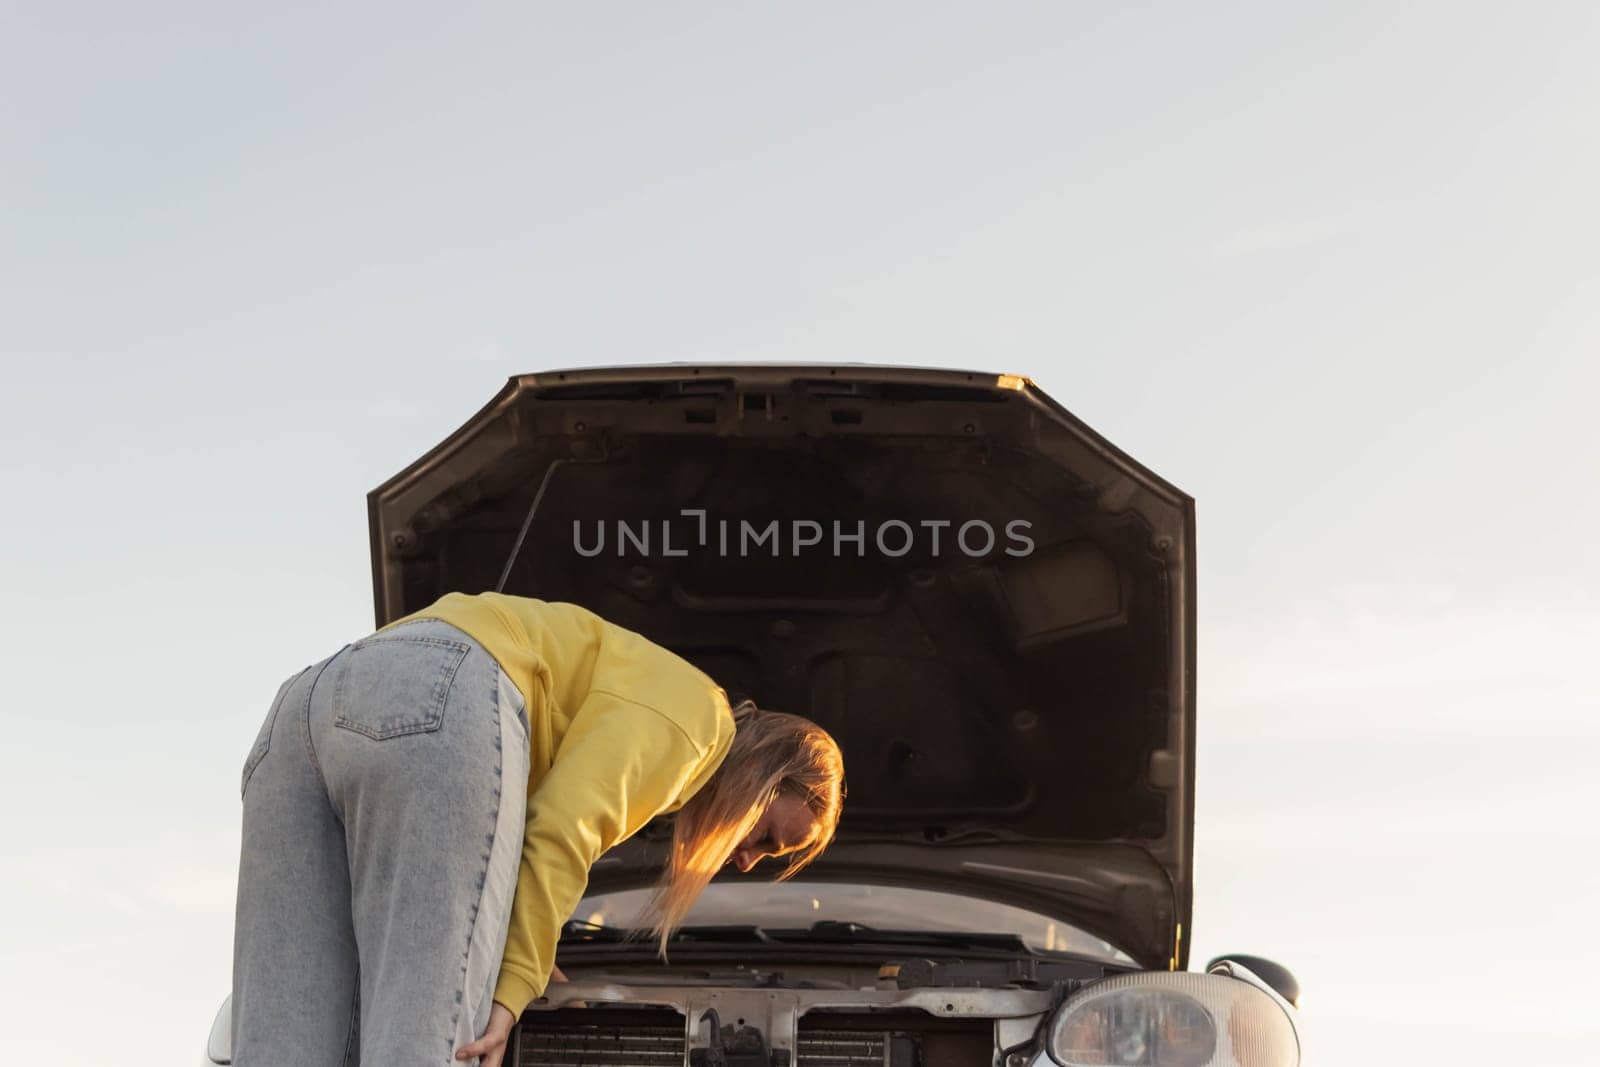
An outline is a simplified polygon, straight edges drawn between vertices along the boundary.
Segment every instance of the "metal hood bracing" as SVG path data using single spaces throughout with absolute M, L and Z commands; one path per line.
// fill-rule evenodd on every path
M 812 717 L 839 739 L 847 759 L 848 797 L 838 839 L 806 876 L 949 889 L 1058 915 L 1118 945 L 1146 967 L 1185 967 L 1191 898 L 1195 697 L 1194 501 L 1092 431 L 1022 377 L 867 366 L 667 366 L 565 371 L 516 377 L 458 431 L 368 496 L 378 624 L 424 607 L 446 592 L 491 590 L 578 603 L 683 655 L 738 697 Z M 662 822 L 613 850 L 591 872 L 596 891 L 648 883 L 664 858 Z

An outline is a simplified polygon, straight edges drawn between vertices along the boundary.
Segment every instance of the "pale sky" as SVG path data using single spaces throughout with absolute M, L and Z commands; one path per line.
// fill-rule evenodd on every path
M 973 3 L 355 5 L 83 4 L 0 2 L 0 485 L 9 608 L 0 623 L 8 696 L 0 702 L 0 1011 L 11 1061 L 83 1062 L 101 1044 L 133 1067 L 195 1061 L 229 980 L 240 765 L 280 680 L 371 628 L 365 493 L 450 432 L 517 371 L 668 360 L 862 361 L 1019 372 L 1198 501 L 1200 618 L 1196 964 L 1227 949 L 1277 957 L 1300 975 L 1317 1063 L 1358 1064 L 1590 1062 L 1600 1054 L 1600 828 L 1600 701 L 1592 687 L 1600 637 L 1595 358 L 1600 341 L 1600 10 L 1591 3 Z

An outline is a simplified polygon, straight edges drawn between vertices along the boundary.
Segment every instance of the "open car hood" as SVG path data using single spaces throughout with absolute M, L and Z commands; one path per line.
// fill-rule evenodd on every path
M 1118 946 L 1147 968 L 1185 967 L 1192 886 L 1195 571 L 1193 501 L 1088 428 L 1025 379 L 1007 375 L 863 366 L 665 366 L 549 372 L 516 377 L 458 431 L 368 496 L 377 621 L 381 626 L 450 592 L 491 590 L 579 603 L 693 661 L 738 698 L 810 716 L 837 737 L 846 756 L 848 796 L 838 838 L 805 877 L 949 889 L 1058 915 Z M 666 855 L 661 824 L 603 856 L 590 878 L 596 892 L 648 884 Z

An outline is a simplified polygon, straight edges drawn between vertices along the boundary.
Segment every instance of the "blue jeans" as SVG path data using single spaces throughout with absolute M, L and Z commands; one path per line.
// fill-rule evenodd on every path
M 487 1025 L 521 856 L 528 763 L 528 726 L 521 696 L 490 655 L 468 635 L 441 621 L 419 620 L 370 636 L 293 676 L 282 685 L 244 767 L 242 839 L 233 968 L 233 1063 L 239 1067 L 451 1066 L 455 1049 L 481 1036 Z

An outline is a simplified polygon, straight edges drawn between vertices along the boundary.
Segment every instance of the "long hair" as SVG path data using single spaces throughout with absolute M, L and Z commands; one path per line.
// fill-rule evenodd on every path
M 736 730 L 727 755 L 708 781 L 676 812 L 671 855 L 647 912 L 655 919 L 650 932 L 665 959 L 668 941 L 703 890 L 725 864 L 780 792 L 788 792 L 803 800 L 813 815 L 812 835 L 803 847 L 792 853 L 779 881 L 792 877 L 819 855 L 835 837 L 845 791 L 843 757 L 838 745 L 826 731 L 802 716 L 758 708 L 753 702 L 744 701 L 732 709 Z

